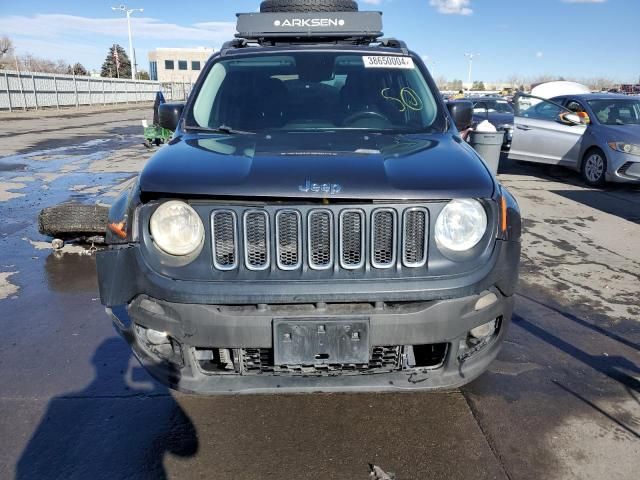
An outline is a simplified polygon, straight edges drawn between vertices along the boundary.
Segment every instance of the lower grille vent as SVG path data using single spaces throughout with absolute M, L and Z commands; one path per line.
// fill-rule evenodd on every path
M 274 365 L 273 349 L 241 349 L 244 368 L 244 373 L 248 375 L 265 373 L 270 374 L 295 375 L 323 375 L 357 373 L 384 373 L 400 369 L 401 363 L 401 346 L 388 346 L 384 347 L 373 347 L 369 364 L 334 364 L 312 365 Z

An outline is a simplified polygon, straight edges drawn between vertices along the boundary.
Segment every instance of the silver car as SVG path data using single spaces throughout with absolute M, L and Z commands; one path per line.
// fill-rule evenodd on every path
M 584 182 L 592 186 L 602 186 L 606 182 L 640 182 L 640 97 L 609 94 L 586 94 L 559 96 L 549 100 L 529 95 L 520 94 L 514 100 L 515 111 L 514 132 L 509 158 L 526 161 L 567 166 L 581 172 Z

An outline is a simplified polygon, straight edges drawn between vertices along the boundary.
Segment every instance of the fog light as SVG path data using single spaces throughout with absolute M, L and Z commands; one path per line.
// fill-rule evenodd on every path
M 182 346 L 178 341 L 170 337 L 168 333 L 144 327 L 139 325 L 135 325 L 135 331 L 140 345 L 148 354 L 163 360 L 176 364 L 180 367 L 184 366 L 184 361 L 182 353 Z
M 495 293 L 488 293 L 480 298 L 476 303 L 475 306 L 475 310 L 477 311 L 485 308 L 496 303 L 498 299 Z
M 146 331 L 146 338 L 151 344 L 158 345 L 169 343 L 169 339 L 167 333 L 155 330 L 148 328 Z
M 468 333 L 473 337 L 480 340 L 487 338 L 491 336 L 495 333 L 496 329 L 496 319 L 489 322 L 474 328 Z

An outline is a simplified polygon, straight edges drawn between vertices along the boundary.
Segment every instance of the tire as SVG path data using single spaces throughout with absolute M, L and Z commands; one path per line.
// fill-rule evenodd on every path
M 108 207 L 97 205 L 88 205 L 76 203 L 65 203 L 55 206 L 46 208 L 41 211 L 38 218 L 38 229 L 41 234 L 58 238 L 70 238 L 89 235 L 105 235 L 108 221 Z
M 603 187 L 606 181 L 607 161 L 605 154 L 598 148 L 592 148 L 587 151 L 584 156 L 581 165 L 581 175 L 583 180 L 587 185 L 595 187 Z
M 351 0 L 264 0 L 260 6 L 260 12 L 265 13 L 292 12 L 358 12 L 358 2 Z

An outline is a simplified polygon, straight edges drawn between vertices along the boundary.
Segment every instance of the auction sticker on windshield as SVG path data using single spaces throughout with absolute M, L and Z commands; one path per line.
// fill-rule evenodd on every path
M 363 56 L 363 60 L 365 68 L 385 68 L 408 69 L 414 69 L 415 67 L 413 59 L 409 57 L 393 56 Z

